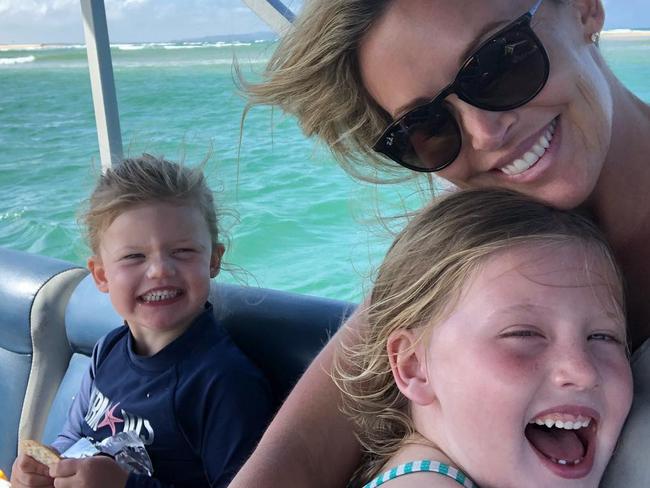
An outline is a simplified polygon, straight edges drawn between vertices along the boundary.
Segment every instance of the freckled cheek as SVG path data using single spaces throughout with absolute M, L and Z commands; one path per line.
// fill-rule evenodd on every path
M 456 403 L 458 399 L 462 399 L 462 405 L 455 405 L 458 409 L 470 405 L 473 409 L 478 403 L 487 415 L 494 415 L 506 413 L 514 408 L 521 409 L 520 402 L 528 402 L 530 395 L 530 390 L 535 388 L 534 384 L 536 375 L 540 368 L 539 362 L 531 357 L 499 351 L 492 351 L 488 347 L 469 352 L 467 361 L 453 363 L 447 373 L 443 373 L 447 378 L 448 401 Z
M 529 382 L 532 374 L 536 373 L 540 368 L 540 363 L 539 359 L 536 355 L 521 353 L 515 351 L 511 351 L 506 348 L 495 348 L 492 350 L 488 349 L 480 356 L 482 360 L 480 367 L 487 373 L 495 378 L 505 384 L 516 384 Z
M 626 358 L 616 361 L 610 361 L 605 370 L 601 374 L 603 383 L 611 388 L 610 400 L 622 410 L 627 409 L 631 405 L 633 394 L 633 379 L 629 363 Z

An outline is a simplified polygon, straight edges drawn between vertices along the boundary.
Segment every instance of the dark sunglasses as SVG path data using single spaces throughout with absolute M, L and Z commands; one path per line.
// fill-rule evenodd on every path
M 431 101 L 412 109 L 389 125 L 373 146 L 374 150 L 383 154 L 405 167 L 420 172 L 435 172 L 446 168 L 457 158 L 463 142 L 458 122 L 443 101 L 451 94 L 456 94 L 461 100 L 480 109 L 492 111 L 507 111 L 524 105 L 536 96 L 544 86 L 549 76 L 549 59 L 541 42 L 531 28 L 531 20 L 543 0 L 537 0 L 534 6 L 526 13 L 500 30 L 480 45 L 463 64 L 453 82 Z

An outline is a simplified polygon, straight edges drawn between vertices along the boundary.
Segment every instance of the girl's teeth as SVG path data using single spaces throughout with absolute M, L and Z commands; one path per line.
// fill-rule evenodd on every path
M 522 157 L 517 159 L 508 165 L 501 168 L 501 171 L 510 176 L 513 176 L 521 173 L 525 171 L 535 164 L 544 154 L 546 150 L 550 145 L 557 121 L 554 120 L 546 131 L 540 137 L 530 150 L 523 154 Z
M 550 458 L 552 461 L 558 464 L 565 465 L 576 465 L 580 463 L 585 458 L 581 458 L 571 461 L 569 461 L 561 459 Z
M 142 296 L 142 300 L 146 302 L 154 302 L 174 298 L 179 294 L 179 290 L 166 290 L 164 291 L 152 292 Z
M 571 420 L 562 420 L 550 418 L 538 418 L 530 422 L 541 426 L 545 426 L 549 428 L 553 427 L 568 430 L 576 430 L 587 427 L 591 424 L 591 418 L 578 417 L 577 419 Z

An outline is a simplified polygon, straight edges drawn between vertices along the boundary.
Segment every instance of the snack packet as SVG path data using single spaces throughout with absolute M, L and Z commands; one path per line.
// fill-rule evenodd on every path
M 93 443 L 92 440 L 85 438 L 80 439 L 62 454 L 63 457 L 72 458 L 83 458 L 101 454 L 108 455 L 116 461 L 118 465 L 130 473 L 141 474 L 152 476 L 153 472 L 153 468 L 151 460 L 142 441 L 135 432 L 121 432 L 98 443 Z

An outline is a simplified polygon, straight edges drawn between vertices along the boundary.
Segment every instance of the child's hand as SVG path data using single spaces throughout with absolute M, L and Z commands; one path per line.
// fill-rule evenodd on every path
M 16 459 L 12 467 L 11 478 L 11 483 L 13 488 L 37 487 L 53 487 L 53 480 L 49 475 L 49 471 L 47 466 L 38 462 L 26 454 L 22 453 Z
M 55 465 L 51 467 L 49 473 L 55 480 L 55 488 L 124 488 L 128 478 L 128 473 L 121 468 L 112 458 L 105 456 L 95 456 L 90 458 L 80 459 L 63 459 Z

